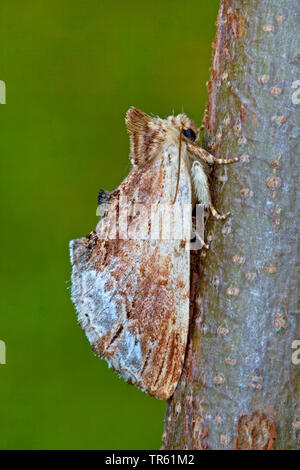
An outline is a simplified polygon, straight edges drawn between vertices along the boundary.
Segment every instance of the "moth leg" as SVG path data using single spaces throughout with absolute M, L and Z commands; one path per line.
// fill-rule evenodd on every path
M 197 232 L 196 227 L 196 217 L 192 217 L 193 228 L 193 232 L 200 242 L 202 246 L 203 247 L 207 249 L 209 249 L 208 243 L 207 245 L 204 240 L 205 239 L 202 239 L 201 235 Z
M 194 189 L 197 199 L 199 203 L 204 205 L 204 207 L 209 208 L 213 216 L 218 219 L 225 219 L 230 213 L 223 214 L 219 214 L 217 210 L 214 207 L 212 203 L 206 174 L 200 162 L 198 161 L 194 161 L 192 166 L 191 171 Z
M 194 144 L 189 143 L 187 146 L 188 151 L 189 151 L 205 162 L 211 164 L 215 163 L 220 164 L 230 164 L 238 161 L 240 159 L 236 158 L 224 159 L 217 158 L 212 155 L 204 149 Z
M 195 230 L 195 234 L 198 239 L 204 248 L 209 249 L 209 247 L 197 232 Z
M 218 212 L 213 205 L 214 204 L 210 204 L 210 206 L 209 207 L 212 214 L 215 218 L 219 220 L 221 219 L 223 220 L 227 218 L 230 214 L 230 212 L 228 212 L 224 214 L 222 214 L 218 213 Z
M 191 172 L 193 187 L 198 203 L 203 205 L 206 208 L 210 207 L 211 203 L 211 199 L 208 182 L 206 174 L 200 162 L 198 161 L 194 161 L 191 168 Z

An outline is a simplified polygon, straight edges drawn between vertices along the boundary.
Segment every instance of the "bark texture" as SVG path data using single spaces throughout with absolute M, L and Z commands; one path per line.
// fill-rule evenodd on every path
M 240 162 L 228 168 L 214 169 L 212 184 L 215 206 L 222 212 L 230 211 L 232 215 L 225 223 L 209 219 L 206 236 L 210 243 L 210 249 L 193 256 L 191 280 L 191 329 L 184 370 L 176 392 L 168 404 L 163 437 L 163 449 L 295 449 L 300 447 L 300 366 L 292 363 L 292 342 L 300 339 L 299 310 L 299 193 L 300 173 L 299 144 L 299 106 L 293 100 L 293 82 L 299 78 L 300 56 L 296 46 L 300 14 L 298 0 L 222 0 L 217 23 L 217 34 L 213 49 L 213 62 L 210 81 L 208 85 L 209 99 L 205 120 L 204 146 L 218 157 L 240 157 Z

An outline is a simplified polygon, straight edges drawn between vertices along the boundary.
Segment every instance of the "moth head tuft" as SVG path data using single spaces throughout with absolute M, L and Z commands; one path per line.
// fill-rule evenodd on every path
M 127 112 L 125 120 L 126 126 L 129 132 L 131 133 L 138 132 L 144 132 L 148 125 L 152 120 L 152 118 L 137 108 L 133 107 L 131 107 Z
M 197 141 L 199 138 L 199 128 L 198 130 L 194 122 L 194 121 L 189 118 L 184 114 L 180 114 L 176 116 L 170 116 L 166 119 L 169 125 L 174 131 L 175 129 L 177 136 L 182 130 L 182 134 L 185 138 L 185 139 L 189 140 L 193 142 Z
M 160 153 L 164 142 L 177 144 L 179 140 L 180 131 L 186 140 L 196 143 L 199 138 L 199 131 L 195 125 L 195 123 L 184 114 L 180 114 L 176 116 L 170 116 L 166 119 L 161 119 L 157 117 L 151 117 L 137 108 L 131 107 L 127 112 L 125 120 L 126 126 L 130 134 L 130 158 L 134 167 L 141 167 L 148 163 Z
M 130 135 L 130 142 L 131 146 L 130 153 L 130 157 L 131 161 L 134 166 L 142 167 L 149 162 L 159 153 L 164 136 L 163 135 L 162 119 L 151 117 L 135 107 L 131 107 L 127 112 L 125 122 Z

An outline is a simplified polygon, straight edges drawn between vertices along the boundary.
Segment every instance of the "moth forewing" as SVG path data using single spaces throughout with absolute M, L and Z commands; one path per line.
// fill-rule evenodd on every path
M 192 121 L 184 115 L 172 116 L 165 120 L 150 117 L 135 108 L 131 108 L 127 113 L 126 124 L 130 133 L 131 146 L 130 157 L 133 165 L 130 173 L 117 189 L 109 194 L 109 207 L 93 232 L 87 237 L 72 241 L 70 245 L 72 268 L 72 299 L 76 307 L 79 322 L 86 334 L 96 354 L 103 358 L 127 380 L 154 396 L 165 399 L 169 398 L 174 391 L 182 371 L 186 347 L 189 323 L 190 261 L 190 244 L 192 203 L 195 196 L 207 197 L 208 187 L 201 171 L 192 171 L 193 160 L 185 143 L 182 139 L 180 174 L 178 179 L 178 143 L 183 129 L 187 129 L 184 135 L 194 139 L 197 131 Z M 195 190 L 195 182 L 203 188 Z

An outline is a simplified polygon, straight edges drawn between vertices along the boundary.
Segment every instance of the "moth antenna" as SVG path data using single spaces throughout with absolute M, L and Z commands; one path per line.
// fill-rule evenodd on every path
M 175 204 L 178 192 L 179 186 L 180 177 L 181 161 L 181 156 L 182 138 L 182 128 L 180 129 L 179 144 L 178 162 L 178 169 L 177 180 L 175 196 L 173 201 L 172 204 Z

